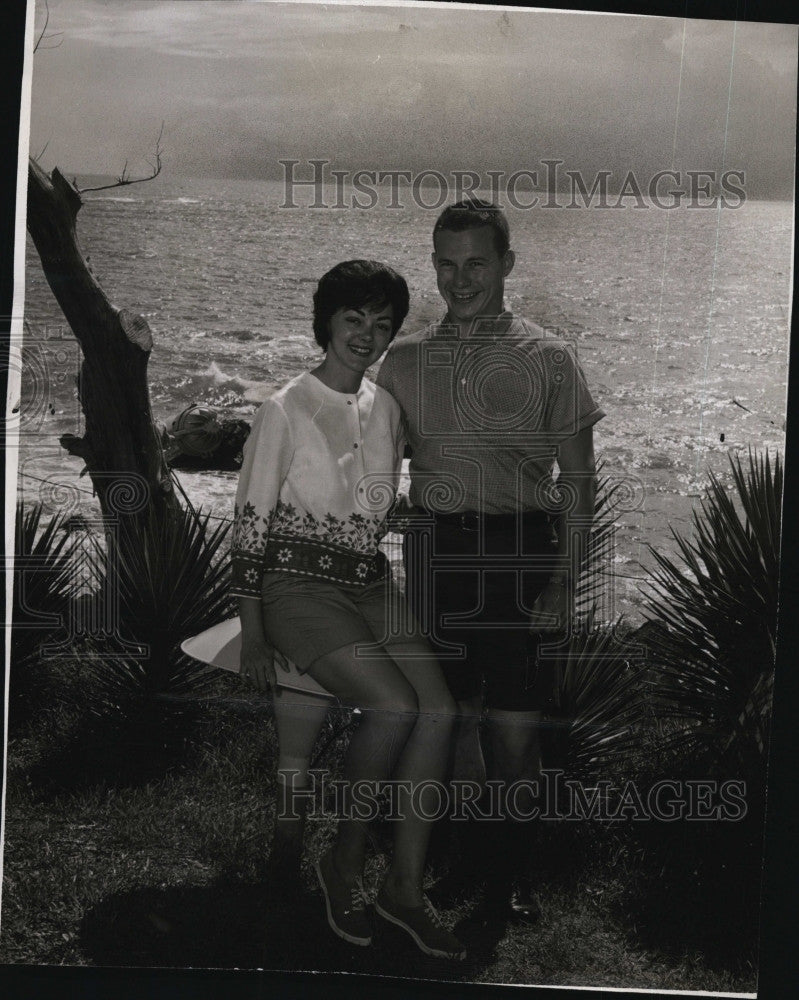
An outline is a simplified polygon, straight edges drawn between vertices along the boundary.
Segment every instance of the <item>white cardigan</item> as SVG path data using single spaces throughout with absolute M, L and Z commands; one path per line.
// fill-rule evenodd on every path
M 232 546 L 233 596 L 260 597 L 262 576 L 266 570 L 319 578 L 346 584 L 367 584 L 388 574 L 387 562 L 377 547 L 386 530 L 385 519 L 395 498 L 405 443 L 399 406 L 389 393 L 364 378 L 357 394 L 345 394 L 330 388 L 308 372 L 291 380 L 264 403 L 256 414 L 246 445 L 236 498 Z

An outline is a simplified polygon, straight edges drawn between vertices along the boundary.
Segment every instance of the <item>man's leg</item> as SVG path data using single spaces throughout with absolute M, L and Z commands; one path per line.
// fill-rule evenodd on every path
M 451 815 L 459 817 L 457 821 L 442 819 L 437 828 L 438 848 L 449 861 L 447 874 L 438 880 L 430 896 L 438 906 L 446 908 L 471 885 L 482 870 L 483 847 L 472 811 L 480 808 L 480 798 L 485 789 L 486 767 L 482 749 L 480 727 L 482 711 L 482 697 L 478 695 L 456 701 L 456 716 L 447 765 L 446 777 L 451 793 Z M 458 861 L 452 864 L 453 851 Z
M 486 767 L 482 749 L 480 734 L 480 725 L 482 710 L 482 697 L 477 695 L 470 698 L 456 701 L 457 715 L 449 765 L 449 776 L 453 781 L 468 782 L 484 787 L 486 780 Z
M 549 580 L 557 542 L 552 524 L 545 515 L 530 514 L 516 523 L 523 537 L 523 549 L 518 548 L 519 536 L 497 538 L 497 545 L 517 557 L 524 551 L 529 567 L 505 574 L 485 573 L 486 608 L 496 621 L 508 621 L 508 629 L 496 629 L 490 647 L 482 646 L 485 662 L 485 697 L 488 709 L 486 732 L 491 759 L 488 777 L 499 780 L 504 791 L 497 806 L 504 820 L 497 832 L 497 850 L 501 864 L 493 890 L 493 899 L 519 917 L 534 921 L 541 913 L 530 882 L 534 835 L 538 828 L 537 809 L 539 805 L 541 776 L 541 731 L 544 716 L 554 696 L 554 661 L 542 652 L 540 635 L 530 631 L 531 610 Z
M 492 770 L 491 777 L 502 781 L 509 788 L 519 782 L 510 805 L 511 812 L 519 816 L 527 815 L 534 804 L 535 796 L 529 783 L 539 784 L 541 772 L 540 730 L 543 716 L 541 712 L 509 710 L 490 708 L 487 717 L 487 733 L 491 748 Z
M 500 783 L 495 808 L 502 821 L 492 832 L 496 862 L 492 879 L 487 886 L 486 901 L 489 907 L 524 919 L 535 920 L 541 913 L 532 889 L 530 877 L 534 838 L 538 828 L 537 812 L 541 777 L 541 732 L 544 714 L 550 699 L 552 678 L 551 663 L 541 657 L 540 638 L 527 630 L 528 610 L 546 579 L 546 574 L 526 573 L 520 582 L 497 576 L 493 588 L 486 588 L 496 617 L 517 602 L 514 621 L 510 628 L 494 630 L 490 649 L 486 642 L 486 635 L 481 636 L 481 650 L 485 658 L 485 696 L 488 707 L 485 736 L 490 759 L 489 779 Z M 519 583 L 523 592 L 522 602 L 517 595 Z
M 497 804 L 503 824 L 495 830 L 497 857 L 493 884 L 487 885 L 487 905 L 503 909 L 509 906 L 509 913 L 522 919 L 535 920 L 541 913 L 533 892 L 530 877 L 533 849 L 533 836 L 538 821 L 535 817 L 538 806 L 541 774 L 540 730 L 542 718 L 541 712 L 488 709 L 487 730 L 491 759 L 491 779 L 500 781 L 502 790 Z

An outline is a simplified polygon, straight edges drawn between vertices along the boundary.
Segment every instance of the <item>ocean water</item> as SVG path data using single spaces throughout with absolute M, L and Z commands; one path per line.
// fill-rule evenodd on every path
M 648 546 L 674 552 L 670 528 L 690 534 L 692 514 L 711 470 L 729 482 L 729 456 L 754 448 L 782 452 L 787 385 L 792 207 L 789 203 L 748 201 L 736 209 L 538 209 L 508 211 L 517 263 L 507 285 L 506 304 L 515 312 L 573 338 L 592 392 L 607 415 L 594 429 L 597 454 L 611 480 L 628 480 L 633 500 L 617 534 L 606 613 L 640 621 L 641 585 L 652 562 Z M 155 343 L 149 366 L 151 397 L 156 419 L 167 420 L 194 400 L 219 407 L 225 416 L 250 418 L 257 407 L 244 397 L 256 387 L 278 385 L 316 363 L 320 355 L 310 332 L 311 300 L 317 279 L 336 262 L 357 256 L 384 260 L 405 275 L 413 296 L 405 331 L 421 327 L 443 313 L 430 260 L 432 224 L 437 213 L 413 205 L 408 195 L 402 208 L 284 209 L 280 182 L 180 181 L 159 178 L 151 183 L 87 195 L 78 219 L 79 238 L 96 276 L 113 303 L 144 314 L 153 329 Z M 88 477 L 80 477 L 82 462 L 59 449 L 58 435 L 82 432 L 74 385 L 80 354 L 42 274 L 36 251 L 28 242 L 19 489 L 28 499 L 43 498 L 49 510 L 71 504 L 84 513 L 96 511 Z M 181 473 L 181 482 L 192 500 L 222 517 L 231 516 L 236 473 Z M 297 192 L 294 199 L 305 207 L 313 195 Z

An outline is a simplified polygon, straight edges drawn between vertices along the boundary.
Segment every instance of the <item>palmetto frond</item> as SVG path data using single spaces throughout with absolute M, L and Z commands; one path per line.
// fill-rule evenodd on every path
M 65 514 L 54 515 L 42 529 L 42 504 L 29 506 L 19 500 L 16 509 L 15 553 L 14 559 L 9 697 L 9 723 L 13 729 L 34 719 L 47 697 L 47 673 L 50 665 L 41 653 L 42 646 L 48 643 L 59 644 L 67 634 L 66 627 L 70 609 L 81 588 L 80 561 L 76 556 L 77 547 L 68 526 L 69 516 Z
M 593 614 L 596 608 L 602 604 L 608 582 L 612 575 L 612 558 L 615 551 L 615 536 L 620 515 L 626 507 L 625 498 L 626 488 L 623 482 L 612 483 L 609 477 L 601 475 L 603 463 L 599 462 L 597 469 L 598 473 L 594 515 L 583 556 L 581 570 L 575 589 L 575 608 L 578 618 L 584 619 Z
M 611 627 L 598 627 L 589 622 L 589 628 L 573 635 L 558 659 L 556 680 L 557 722 L 560 729 L 561 763 L 570 775 L 589 778 L 606 775 L 609 770 L 616 770 L 638 738 L 635 731 L 641 716 L 641 704 L 639 694 L 639 674 L 631 661 L 628 650 Z
M 137 692 L 144 695 L 166 692 L 176 693 L 202 689 L 212 678 L 179 650 L 179 643 L 185 638 L 217 624 L 231 613 L 229 590 L 230 561 L 227 552 L 222 549 L 230 525 L 222 522 L 211 527 L 210 516 L 191 509 L 172 511 L 159 518 L 149 509 L 139 516 L 123 518 L 106 548 L 95 547 L 100 574 L 105 580 L 104 592 L 118 609 L 116 633 L 117 647 L 112 656 L 101 657 L 95 670 L 98 687 L 112 703 L 120 696 Z
M 70 603 L 77 595 L 80 583 L 75 571 L 73 539 L 67 529 L 68 515 L 54 515 L 41 530 L 42 504 L 27 505 L 19 500 L 16 509 L 16 526 L 14 568 L 12 663 L 19 664 L 30 658 L 43 641 L 64 625 L 66 613 Z
M 636 738 L 634 734 L 641 717 L 639 674 L 627 649 L 618 634 L 620 623 L 597 622 L 598 610 L 606 604 L 606 591 L 613 573 L 612 561 L 617 525 L 621 513 L 629 507 L 626 484 L 613 481 L 603 474 L 601 461 L 597 468 L 598 475 L 593 519 L 582 556 L 581 571 L 575 587 L 576 630 L 549 662 L 554 674 L 557 709 L 550 721 L 553 756 L 570 776 L 592 779 L 623 766 Z M 545 651 L 541 662 L 546 665 Z
M 769 454 L 759 457 L 750 453 L 746 470 L 738 457 L 731 459 L 733 496 L 715 475 L 693 520 L 693 538 L 687 539 L 673 531 L 680 561 L 649 548 L 657 564 L 645 608 L 648 618 L 662 625 L 654 649 L 659 671 L 653 683 L 661 714 L 678 722 L 673 739 L 709 759 L 714 770 L 761 780 L 767 741 L 775 652 L 783 474 L 779 455 L 772 464 Z

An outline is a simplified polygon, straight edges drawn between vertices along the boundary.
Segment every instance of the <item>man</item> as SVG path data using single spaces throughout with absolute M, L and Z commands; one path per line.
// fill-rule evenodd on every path
M 484 697 L 491 779 L 499 779 L 506 790 L 522 779 L 513 796 L 494 805 L 503 825 L 486 824 L 493 856 L 500 862 L 489 876 L 487 900 L 523 918 L 536 919 L 538 906 L 526 873 L 530 828 L 517 820 L 533 807 L 532 783 L 540 777 L 540 724 L 551 690 L 539 651 L 542 633 L 563 634 L 570 628 L 575 583 L 594 508 L 595 478 L 592 426 L 605 414 L 595 405 L 570 345 L 504 309 L 504 284 L 515 263 L 506 218 L 498 208 L 476 198 L 445 208 L 434 226 L 432 259 L 446 312 L 442 322 L 393 343 L 376 380 L 399 400 L 405 418 L 410 449 L 411 503 L 421 515 L 418 528 L 407 534 L 404 552 L 409 600 L 440 659 L 462 718 L 452 777 L 486 779 L 478 732 Z

